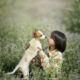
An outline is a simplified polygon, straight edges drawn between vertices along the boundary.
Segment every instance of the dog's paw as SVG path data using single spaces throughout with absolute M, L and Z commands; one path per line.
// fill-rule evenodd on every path
M 22 79 L 27 80 L 29 80 L 29 76 L 27 75 Z

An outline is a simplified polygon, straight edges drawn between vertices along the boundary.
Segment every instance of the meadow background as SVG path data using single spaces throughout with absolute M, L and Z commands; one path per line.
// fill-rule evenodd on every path
M 36 28 L 42 31 L 45 35 L 50 36 L 50 33 L 55 30 L 57 30 L 61 31 L 65 33 L 67 37 L 67 46 L 66 50 L 64 54 L 64 59 L 62 67 L 62 74 L 59 80 L 80 80 L 80 0 L 0 0 L 0 80 L 20 80 L 19 75 L 19 73 L 15 73 L 17 74 L 10 76 L 8 76 L 4 73 L 6 73 L 13 70 L 14 68 L 18 63 L 22 57 L 24 53 L 25 48 L 29 41 L 32 37 L 32 33 L 34 30 Z M 52 77 L 46 76 L 40 76 L 42 75 L 42 71 L 32 63 L 30 65 L 31 72 L 33 75 L 34 76 L 30 79 L 33 80 L 52 80 Z M 43 39 L 41 42 L 44 48 L 46 46 L 45 42 Z

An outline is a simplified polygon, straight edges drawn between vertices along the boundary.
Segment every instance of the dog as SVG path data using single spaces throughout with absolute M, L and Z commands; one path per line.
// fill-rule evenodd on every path
M 33 31 L 33 37 L 31 41 L 30 40 L 28 47 L 27 45 L 27 49 L 26 49 L 24 54 L 18 65 L 16 66 L 12 72 L 6 73 L 9 75 L 10 74 L 14 74 L 18 69 L 22 72 L 24 79 L 27 79 L 29 75 L 29 65 L 32 59 L 36 56 L 38 51 L 38 47 L 42 49 L 42 46 L 40 42 L 40 39 L 45 39 L 46 37 L 41 31 L 37 30 L 36 29 L 34 33 Z

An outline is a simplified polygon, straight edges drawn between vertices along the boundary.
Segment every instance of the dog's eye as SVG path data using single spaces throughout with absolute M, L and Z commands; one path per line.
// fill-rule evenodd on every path
M 42 36 L 41 34 L 40 37 Z

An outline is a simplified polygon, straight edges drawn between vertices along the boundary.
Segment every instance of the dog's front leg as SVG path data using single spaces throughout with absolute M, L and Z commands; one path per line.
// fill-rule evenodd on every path
M 28 44 L 25 49 L 26 51 L 30 46 L 30 44 Z

